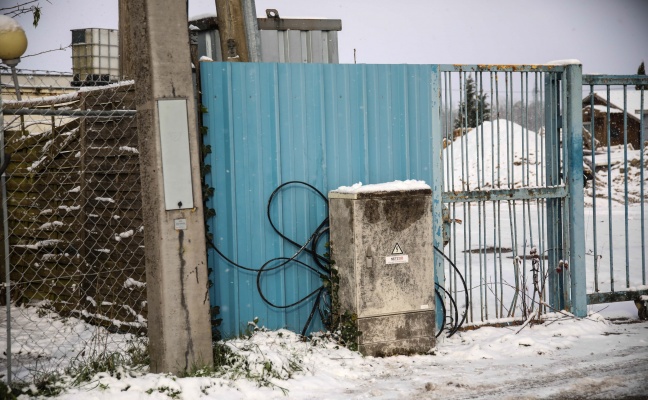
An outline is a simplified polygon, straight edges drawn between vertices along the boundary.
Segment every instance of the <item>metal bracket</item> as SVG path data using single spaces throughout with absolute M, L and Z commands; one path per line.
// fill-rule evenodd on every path
M 280 19 L 279 13 L 277 9 L 266 9 L 266 14 L 268 19 L 269 18 Z

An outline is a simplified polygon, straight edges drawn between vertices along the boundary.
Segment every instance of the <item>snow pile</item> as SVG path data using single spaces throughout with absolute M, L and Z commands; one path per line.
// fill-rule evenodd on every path
M 501 119 L 496 121 L 488 121 L 458 137 L 454 141 L 447 143 L 443 153 L 443 164 L 445 168 L 450 161 L 452 168 L 450 174 L 446 173 L 447 190 L 453 191 L 484 190 L 496 188 L 513 188 L 543 186 L 544 167 L 541 162 L 544 157 L 544 136 L 510 121 Z
M 443 166 L 449 171 L 446 175 L 446 191 L 463 191 L 537 187 L 545 186 L 546 166 L 545 138 L 543 134 L 535 132 L 513 122 L 501 119 L 496 121 L 488 121 L 447 143 L 443 152 Z M 606 148 L 599 148 L 594 155 L 594 163 L 591 155 L 584 155 L 584 169 L 594 172 L 595 194 L 591 180 L 587 182 L 585 188 L 585 206 L 592 206 L 592 197 L 607 198 L 623 203 L 627 184 L 628 202 L 633 203 L 641 202 L 641 173 L 643 169 L 644 187 L 644 201 L 648 201 L 645 194 L 648 189 L 648 172 L 645 165 L 648 160 L 648 146 L 643 149 L 643 165 L 641 150 L 634 150 L 630 144 L 627 150 L 622 146 L 610 146 L 609 157 Z M 627 174 L 624 166 L 627 153 Z M 611 195 L 607 191 L 610 187 Z
M 429 185 L 423 181 L 417 180 L 407 180 L 403 181 L 398 180 L 386 183 L 362 185 L 362 181 L 351 186 L 342 186 L 332 191 L 338 193 L 352 194 L 355 193 L 383 192 L 392 191 L 402 191 L 413 190 L 430 189 Z
M 23 30 L 23 29 L 18 22 L 11 18 L 7 16 L 0 14 L 0 33 L 14 32 Z

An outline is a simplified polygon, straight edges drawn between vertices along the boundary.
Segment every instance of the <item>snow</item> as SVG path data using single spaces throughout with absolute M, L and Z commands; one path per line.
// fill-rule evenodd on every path
M 548 62 L 545 64 L 547 65 L 562 66 L 575 64 L 582 65 L 581 61 L 577 59 L 565 59 L 561 60 L 556 60 Z
M 51 230 L 55 227 L 60 227 L 65 225 L 63 222 L 59 221 L 55 221 L 51 222 L 45 223 L 38 227 L 39 230 Z
M 217 14 L 213 13 L 202 13 L 193 16 L 189 18 L 189 21 L 195 21 L 207 18 L 215 18 Z
M 543 186 L 544 169 L 540 162 L 544 155 L 544 136 L 511 121 L 501 120 L 484 122 L 481 126 L 470 130 L 463 135 L 448 143 L 443 154 L 444 167 L 450 161 L 454 167 L 447 176 L 446 180 L 447 190 L 454 191 L 482 190 L 496 188 L 513 188 Z
M 40 165 L 42 163 L 47 159 L 47 156 L 44 156 L 33 162 L 30 166 L 26 168 L 27 170 L 28 171 L 32 171 L 37 169 Z
M 632 115 L 637 118 L 639 118 L 639 112 L 641 109 L 641 91 L 638 91 L 631 87 L 630 89 L 626 90 L 625 99 L 625 104 L 627 105 L 628 115 Z M 617 112 L 622 113 L 624 105 L 624 90 L 614 90 L 614 87 L 610 92 L 609 100 L 611 113 Z M 607 90 L 595 90 L 593 93 L 605 101 L 608 100 Z M 595 109 L 603 112 L 607 112 L 607 106 L 603 105 L 594 105 Z M 644 94 L 643 110 L 648 109 L 648 95 Z M 589 107 L 588 103 L 585 107 Z
M 450 338 L 440 338 L 438 345 L 429 354 L 383 358 L 366 357 L 340 346 L 325 337 L 317 336 L 312 341 L 303 341 L 300 336 L 287 330 L 267 331 L 260 329 L 250 337 L 227 341 L 224 345 L 241 358 L 239 362 L 217 374 L 182 378 L 167 374 L 147 373 L 146 369 L 129 371 L 118 377 L 103 373 L 96 374 L 89 383 L 69 388 L 55 398 L 68 400 L 169 399 L 172 392 L 181 399 L 325 399 L 334 400 L 349 399 L 472 398 L 489 399 L 512 398 L 617 398 L 648 395 L 648 351 L 647 322 L 614 324 L 604 318 L 609 316 L 604 309 L 597 313 L 593 312 L 583 320 L 560 314 L 550 314 L 543 324 L 524 327 L 483 327 L 476 330 L 460 332 Z M 74 355 L 100 330 L 74 318 L 58 320 L 50 314 L 39 318 L 34 311 L 27 319 L 19 319 L 12 323 L 31 330 L 32 338 L 31 345 L 13 349 L 13 355 L 27 354 L 44 362 L 50 362 L 63 354 Z M 43 351 L 38 344 L 47 336 L 59 338 L 67 334 L 56 346 Z M 106 341 L 112 348 L 129 339 L 128 335 L 110 334 Z M 41 327 L 53 322 L 57 324 L 46 330 Z M 0 325 L 0 336 L 6 332 Z
M 63 240 L 55 239 L 47 239 L 49 240 L 37 241 L 36 243 L 29 245 L 13 245 L 14 247 L 30 249 L 35 250 L 42 248 L 53 247 L 57 245 L 55 244 L 63 243 Z
M 604 105 L 597 105 L 599 104 L 593 106 L 595 110 L 603 113 L 607 113 L 608 109 L 608 107 Z M 609 112 L 612 113 L 623 113 L 623 110 L 618 108 L 612 104 L 610 104 L 610 107 Z
M 123 286 L 126 288 L 131 288 L 133 287 L 142 288 L 146 287 L 146 284 L 147 283 L 138 281 L 132 278 L 127 278 Z
M 334 190 L 332 192 L 349 194 L 358 193 L 380 192 L 395 191 L 420 190 L 421 189 L 430 189 L 429 185 L 423 181 L 415 180 L 407 180 L 403 181 L 397 180 L 396 181 L 385 183 L 363 185 L 362 182 L 357 183 L 350 186 L 342 186 Z
M 23 30 L 23 29 L 18 22 L 11 18 L 7 16 L 0 14 L 0 33 L 12 32 L 19 31 Z
M 203 61 L 212 62 L 213 60 L 213 59 L 207 56 L 204 55 L 200 57 L 199 61 Z
M 115 241 L 120 241 L 123 239 L 125 239 L 133 236 L 134 235 L 134 231 L 132 230 L 127 230 L 129 231 L 122 232 L 118 234 L 115 235 L 114 238 Z
M 134 80 L 123 80 L 125 81 L 121 81 L 102 86 L 94 87 L 90 86 L 86 86 L 80 87 L 79 91 L 82 92 L 100 91 L 112 88 L 116 88 L 125 86 L 134 85 Z
M 13 360 L 20 360 L 25 369 L 14 371 L 20 379 L 28 372 L 27 368 L 36 368 L 41 371 L 51 371 L 64 367 L 82 352 L 102 337 L 105 339 L 108 333 L 105 329 L 88 324 L 74 317 L 63 318 L 48 310 L 46 303 L 42 303 L 40 307 L 11 307 L 12 323 L 12 346 L 11 351 Z M 119 348 L 124 347 L 127 341 L 132 339 L 132 335 L 111 335 L 110 340 L 105 342 L 106 351 L 114 351 Z M 0 320 L 0 341 L 6 344 L 6 317 L 2 316 Z M 4 361 L 0 364 L 0 375 L 6 375 L 6 365 Z M 7 358 L 4 352 L 0 354 L 0 359 Z
M 132 153 L 135 154 L 139 154 L 139 152 L 136 148 L 127 146 L 121 146 L 120 145 L 119 150 Z
M 82 206 L 78 205 L 69 206 L 62 205 L 58 207 L 59 210 L 63 210 L 67 212 L 76 211 L 80 209 L 81 207 Z M 74 189 L 69 191 L 70 192 L 77 192 L 80 190 L 74 190 L 81 187 L 78 187 Z

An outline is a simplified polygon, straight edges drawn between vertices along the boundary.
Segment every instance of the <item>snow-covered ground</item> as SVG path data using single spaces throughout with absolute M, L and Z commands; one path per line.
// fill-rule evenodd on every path
M 484 327 L 441 339 L 433 354 L 384 358 L 363 357 L 330 341 L 306 342 L 290 331 L 257 332 L 252 337 L 228 342 L 229 347 L 245 357 L 253 374 L 263 375 L 269 364 L 277 377 L 265 379 L 271 386 L 260 386 L 257 380 L 249 380 L 243 377 L 233 378 L 234 372 L 221 377 L 194 377 L 180 378 L 168 375 L 139 372 L 124 373 L 119 379 L 106 373 L 97 374 L 90 382 L 69 389 L 57 397 L 66 400 L 165 399 L 171 398 L 190 399 L 206 398 L 231 399 L 378 399 L 445 398 L 450 399 L 473 398 L 622 398 L 630 396 L 648 396 L 648 322 L 615 324 L 602 317 L 636 316 L 634 304 L 620 303 L 601 310 L 602 306 L 591 307 L 601 312 L 580 320 L 559 314 L 549 315 L 545 324 L 525 327 Z M 68 320 L 69 324 L 78 327 L 80 322 Z

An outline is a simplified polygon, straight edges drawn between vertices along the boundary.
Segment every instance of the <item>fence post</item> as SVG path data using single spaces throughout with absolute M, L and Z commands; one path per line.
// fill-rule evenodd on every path
M 1 204 L 2 210 L 3 248 L 2 254 L 4 255 L 3 265 L 5 274 L 4 285 L 6 300 L 6 319 L 7 323 L 6 332 L 6 359 L 7 375 L 6 380 L 8 385 L 11 385 L 12 373 L 11 365 L 12 361 L 11 344 L 11 304 L 10 281 L 10 267 L 9 244 L 8 219 L 8 206 L 6 188 L 6 176 L 4 170 L 0 177 Z M 0 165 L 4 165 L 5 159 L 4 120 L 2 106 L 2 93 L 0 84 Z
M 545 128 L 546 182 L 547 186 L 556 186 L 560 184 L 559 174 L 560 168 L 559 133 L 558 115 L 559 105 L 559 82 L 557 74 L 550 73 L 545 76 Z M 546 203 L 547 211 L 546 217 L 548 246 L 547 250 L 548 264 L 549 305 L 554 309 L 561 310 L 565 305 L 562 288 L 562 283 L 557 269 L 562 252 L 562 241 L 561 199 L 547 199 Z
M 431 87 L 432 129 L 432 177 L 433 181 L 431 185 L 432 189 L 432 207 L 433 237 L 433 246 L 443 252 L 443 204 L 442 199 L 444 172 L 442 167 L 443 149 L 442 141 L 443 137 L 440 120 L 441 116 L 441 75 L 437 64 L 432 71 Z M 444 260 L 439 251 L 433 249 L 434 271 L 435 283 L 445 288 Z M 435 296 L 436 302 L 436 327 L 439 331 L 444 324 L 446 316 L 442 314 L 442 303 L 445 299 L 445 295 Z
M 582 64 L 570 64 L 565 66 L 564 79 L 564 89 L 566 93 L 563 116 L 563 135 L 565 142 L 567 159 L 563 161 L 565 165 L 565 181 L 568 191 L 568 202 L 567 206 L 569 215 L 568 225 L 569 243 L 569 272 L 570 276 L 572 313 L 579 317 L 587 316 L 586 275 L 584 228 L 583 160 L 582 115 Z

